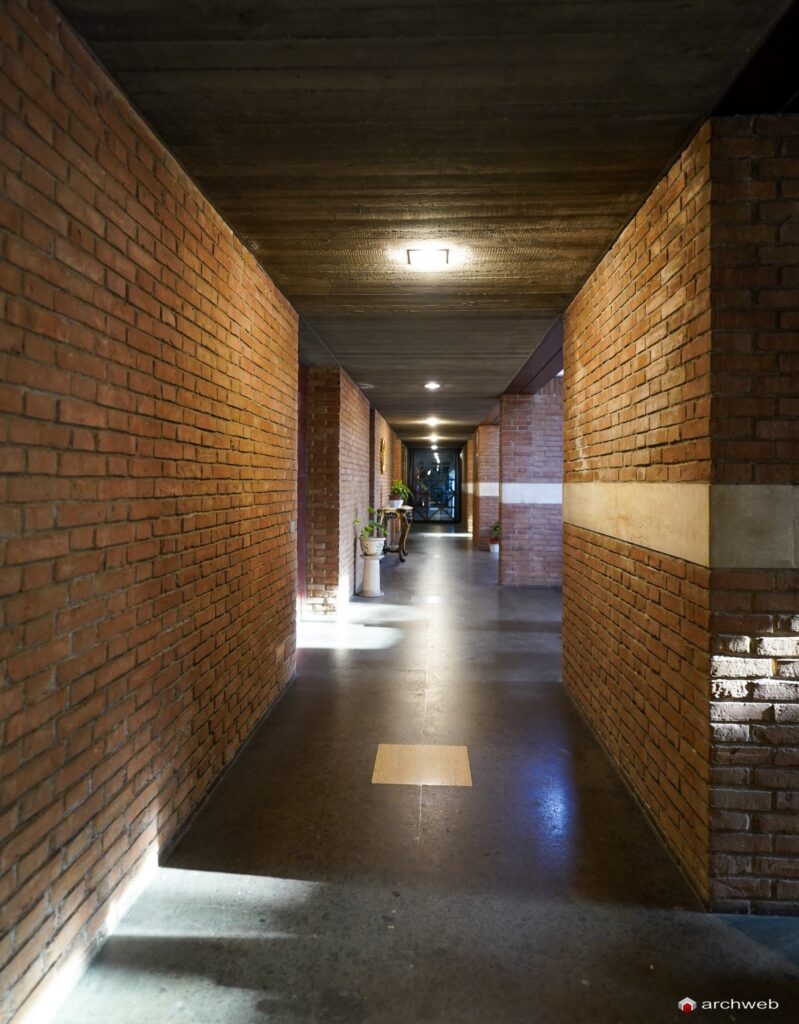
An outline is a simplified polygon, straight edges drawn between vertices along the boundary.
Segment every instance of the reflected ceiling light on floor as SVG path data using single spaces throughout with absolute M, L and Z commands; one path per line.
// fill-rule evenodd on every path
M 424 385 L 427 390 L 438 390 L 441 386 L 439 382 L 433 381 L 429 381 Z
M 436 452 L 438 447 L 437 444 L 432 444 L 431 446 L 431 450 L 435 452 L 435 450 Z

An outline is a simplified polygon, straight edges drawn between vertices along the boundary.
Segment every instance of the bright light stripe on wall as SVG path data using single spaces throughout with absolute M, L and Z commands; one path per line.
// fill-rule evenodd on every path
M 563 485 L 558 482 L 515 482 L 507 483 L 503 482 L 500 487 L 500 500 L 502 504 L 544 504 L 561 505 L 563 498 Z
M 799 487 L 790 485 L 711 485 L 707 483 L 648 483 L 587 481 L 565 483 L 564 488 L 563 522 L 699 564 L 719 568 L 799 568 Z
M 476 483 L 476 492 L 479 496 L 484 497 L 499 496 L 499 482 L 483 482 L 481 481 Z

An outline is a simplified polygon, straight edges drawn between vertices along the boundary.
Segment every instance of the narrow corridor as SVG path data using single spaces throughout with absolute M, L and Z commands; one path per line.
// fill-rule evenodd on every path
M 496 587 L 496 559 L 473 548 L 466 535 L 434 527 L 415 530 L 405 566 L 390 554 L 383 562 L 383 600 L 352 602 L 347 623 L 301 623 L 298 674 L 73 993 L 60 1019 L 65 1024 L 190 1022 L 194 1024 L 475 1022 L 673 1022 L 678 998 L 772 998 L 782 1006 L 761 1019 L 794 1021 L 799 956 L 794 929 L 776 920 L 705 915 L 616 772 L 560 686 L 559 593 L 554 589 Z M 375 754 L 380 744 L 466 745 L 472 786 L 372 785 Z M 737 1019 L 719 1010 L 716 1020 Z

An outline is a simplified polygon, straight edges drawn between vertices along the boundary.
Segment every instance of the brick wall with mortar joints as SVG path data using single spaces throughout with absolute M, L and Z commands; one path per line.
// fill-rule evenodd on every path
M 475 455 L 475 437 L 471 436 L 464 449 L 463 475 L 464 485 L 464 527 L 467 532 L 473 533 L 474 527 L 474 501 L 475 467 L 474 461 Z
M 0 16 L 3 75 L 0 220 L 2 333 L 0 407 L 4 443 L 0 524 L 3 707 L 0 797 L 3 1014 L 13 1013 L 68 951 L 92 950 L 114 899 L 151 849 L 169 842 L 294 671 L 296 440 L 297 321 L 293 310 L 49 4 L 9 0 Z
M 372 466 L 370 504 L 376 508 L 386 507 L 388 501 L 391 483 L 400 475 L 394 470 L 395 435 L 393 430 L 379 412 L 373 409 L 372 414 L 373 425 L 372 436 Z M 384 468 L 381 473 L 380 464 L 381 440 L 384 445 Z
M 339 579 L 340 448 L 339 444 L 341 396 L 339 367 L 313 367 L 308 371 L 307 424 L 307 534 L 305 611 L 311 615 L 336 613 L 338 599 Z
M 475 461 L 474 524 L 473 541 L 480 550 L 488 550 L 490 531 L 499 518 L 499 502 L 497 494 L 490 495 L 480 494 L 480 485 L 487 482 L 497 486 L 499 479 L 499 427 L 494 425 L 481 425 L 476 432 Z
M 564 592 L 563 635 L 564 678 L 569 692 L 638 796 L 700 895 L 705 899 L 708 893 L 709 805 L 709 662 L 708 639 L 710 608 L 709 569 L 567 524 L 564 528 Z
M 561 483 L 563 476 L 563 416 L 562 379 L 556 378 L 534 395 L 505 395 L 500 402 L 500 483 Z M 562 506 L 558 504 L 515 504 L 501 502 L 498 509 L 501 529 L 499 580 L 502 585 L 529 585 L 558 586 L 562 581 Z
M 564 455 L 566 480 L 691 481 L 710 479 L 710 126 L 705 125 L 662 179 L 570 305 L 564 319 Z
M 799 913 L 799 640 L 799 593 L 795 571 L 716 570 L 712 571 L 711 748 L 711 801 L 713 820 L 711 871 L 711 905 L 715 910 L 735 912 Z
M 615 481 L 686 482 L 710 480 L 711 213 L 710 126 L 705 124 L 662 179 L 570 305 L 564 320 L 564 466 L 566 482 Z M 703 899 L 709 894 L 709 572 L 702 567 L 568 525 L 564 529 L 564 680 Z
M 712 220 L 713 395 L 712 412 L 713 481 L 723 483 L 799 484 L 799 198 L 799 115 L 718 118 L 711 122 Z
M 712 180 L 712 302 L 713 324 L 712 480 L 727 484 L 799 484 L 799 315 L 796 300 L 799 277 L 799 119 L 798 115 L 714 119 L 710 144 Z M 799 913 L 799 637 L 799 571 L 748 570 L 713 571 L 712 752 L 713 812 L 711 900 L 715 909 L 767 913 Z
M 346 580 L 350 592 L 340 594 L 340 600 L 345 602 L 360 588 L 363 578 L 363 561 L 357 539 L 358 529 L 352 524 L 355 519 L 365 522 L 369 518 L 370 493 L 369 488 L 370 466 L 370 402 L 345 372 L 341 371 L 340 469 L 339 572 L 342 581 Z

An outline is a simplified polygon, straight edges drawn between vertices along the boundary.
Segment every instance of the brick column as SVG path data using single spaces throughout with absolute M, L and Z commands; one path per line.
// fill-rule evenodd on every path
M 474 528 L 474 503 L 475 481 L 475 440 L 473 436 L 468 440 L 464 450 L 463 469 L 464 491 L 463 513 L 464 529 L 468 532 L 473 534 Z
M 366 521 L 370 499 L 370 409 L 368 400 L 340 367 L 316 367 L 309 370 L 307 447 L 308 457 L 308 527 L 305 612 L 312 615 L 334 615 L 357 589 L 362 581 L 363 567 L 357 544 L 357 530 L 352 523 L 356 519 Z
M 715 910 L 799 913 L 799 503 L 799 249 L 796 185 L 799 175 L 799 115 L 775 117 L 721 119 L 712 122 L 711 161 L 713 196 L 712 242 L 711 559 L 711 829 L 710 896 Z
M 499 515 L 501 527 L 499 582 L 506 585 L 559 585 L 562 577 L 562 492 L 563 458 L 562 432 L 563 424 L 562 381 L 557 377 L 534 395 L 504 395 L 500 404 L 500 496 Z
M 499 427 L 495 425 L 480 425 L 477 430 L 475 436 L 474 520 L 473 541 L 481 550 L 488 550 L 489 537 L 492 526 L 499 518 Z
M 709 908 L 726 911 L 797 913 L 799 909 L 799 681 L 799 452 L 796 425 L 799 396 L 796 297 L 799 235 L 790 183 L 799 178 L 799 116 L 708 121 L 654 190 L 573 302 L 565 317 L 564 679 Z

